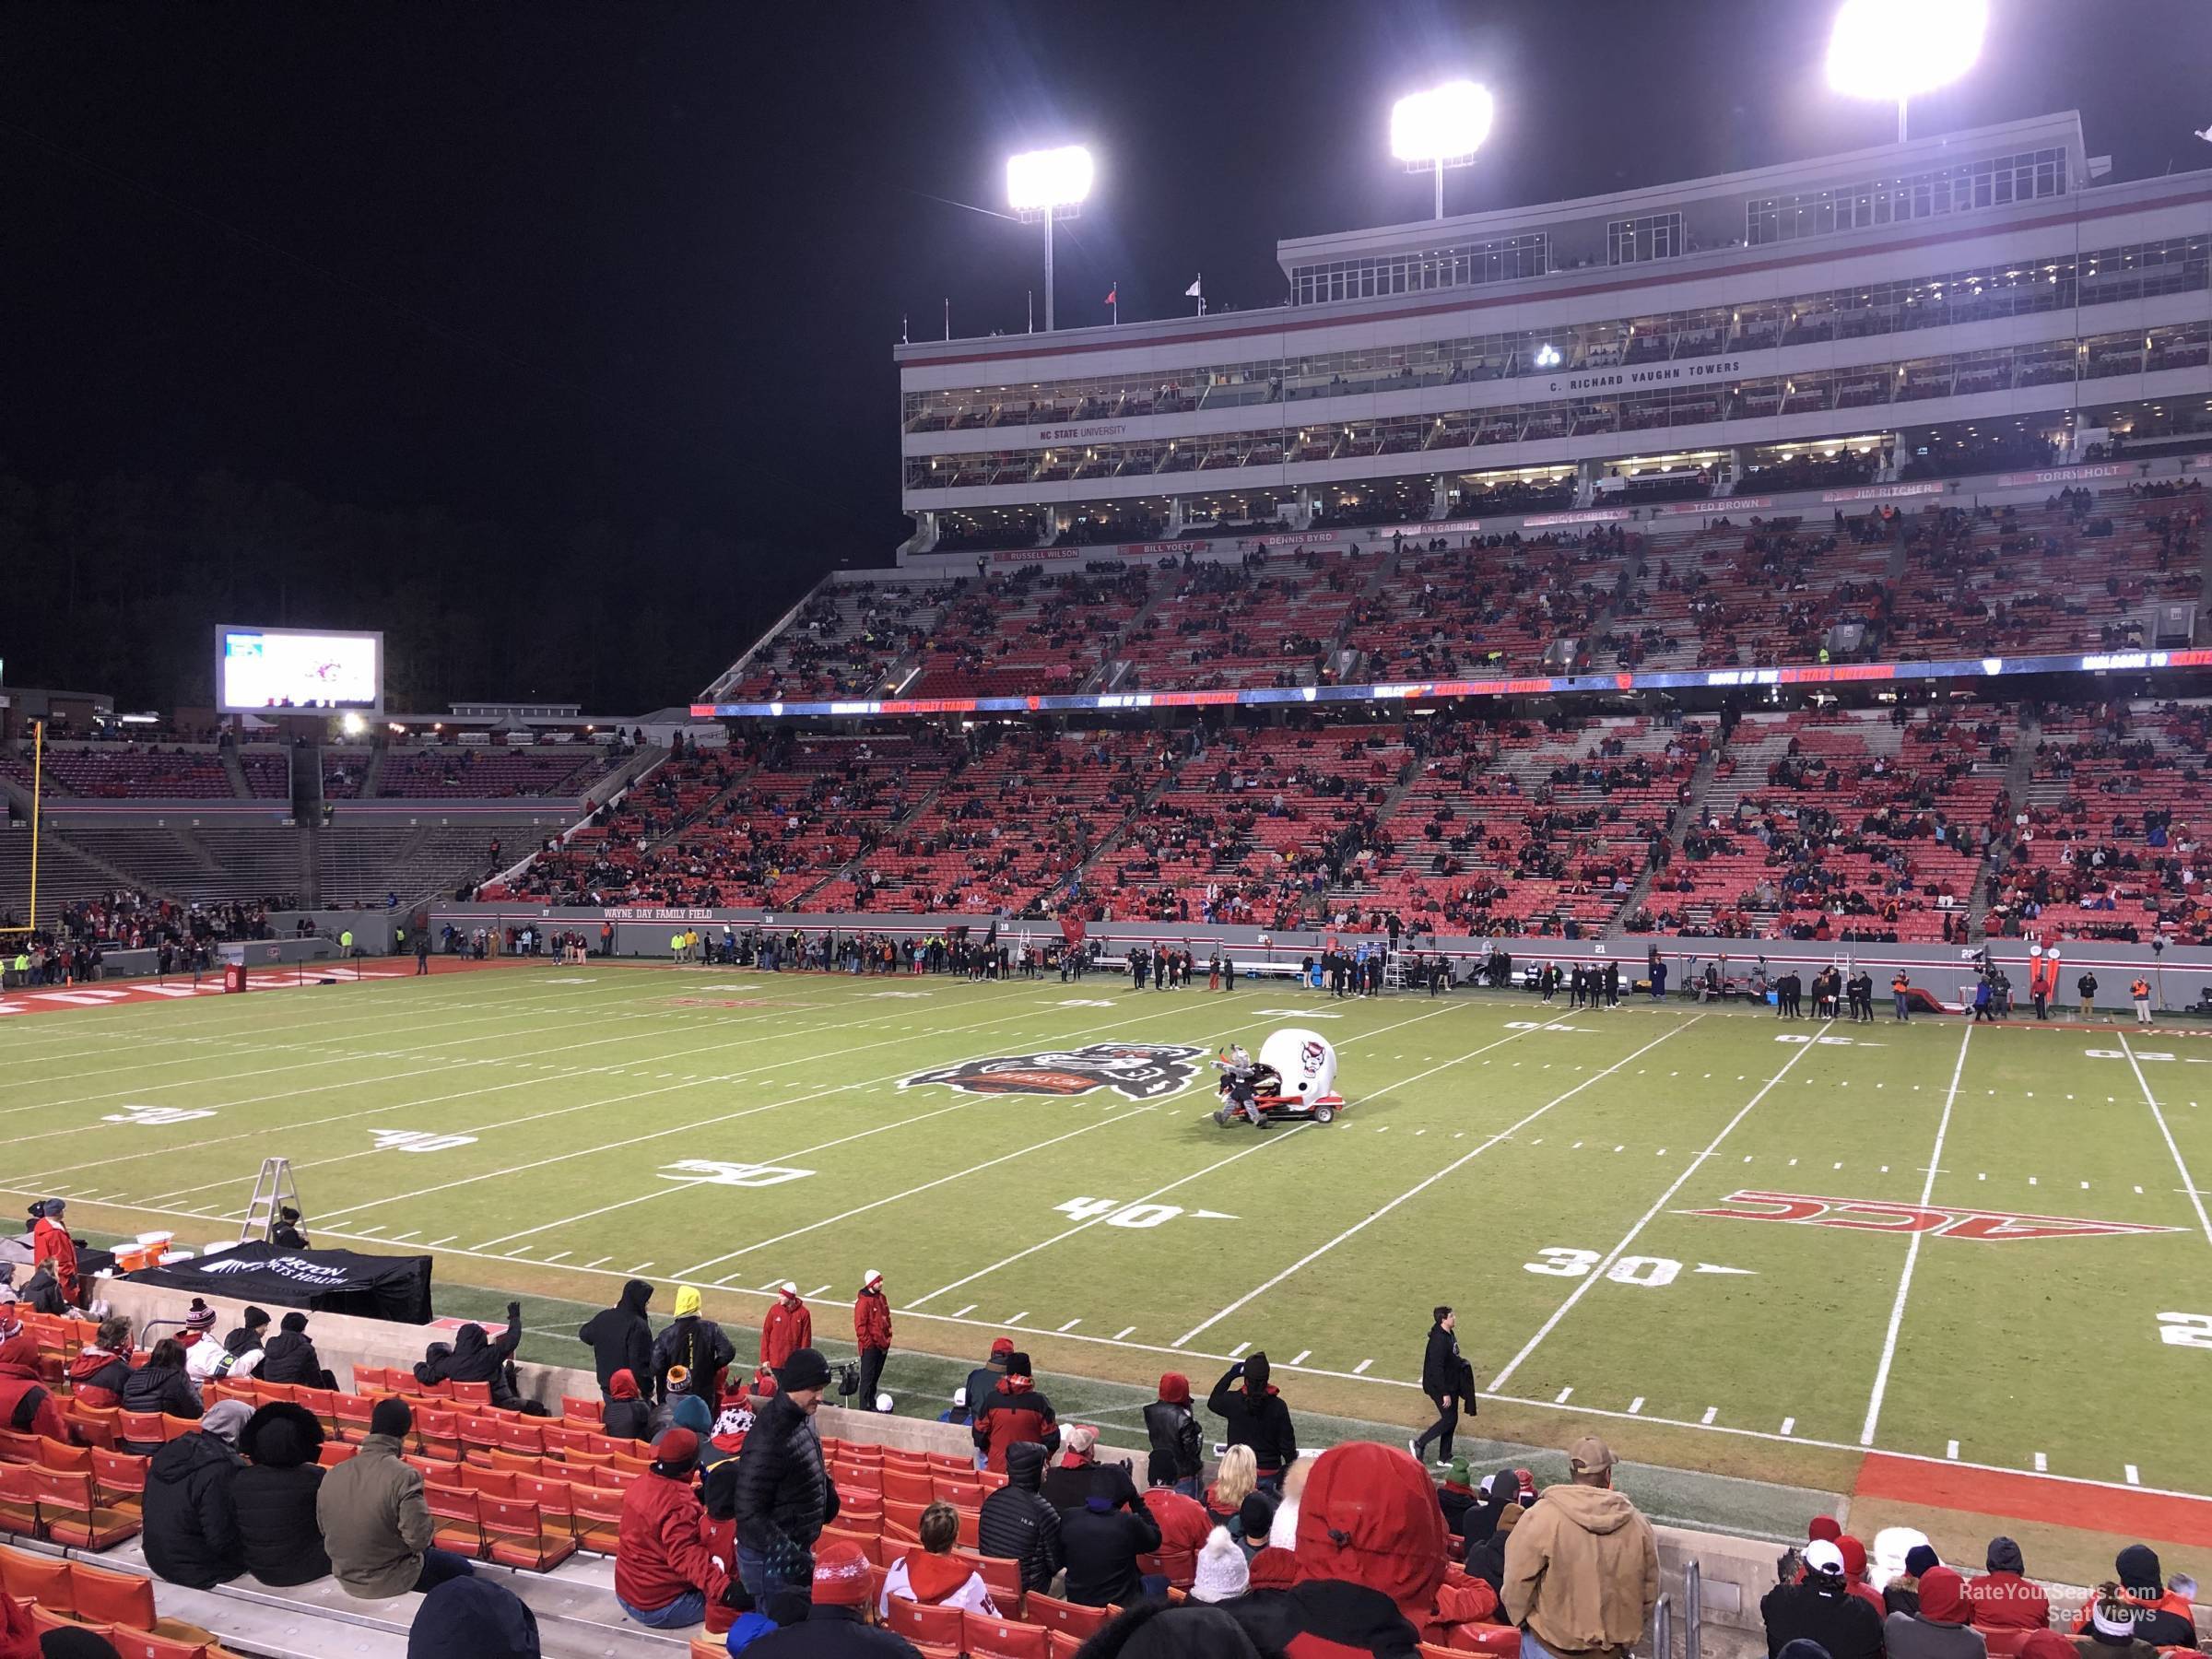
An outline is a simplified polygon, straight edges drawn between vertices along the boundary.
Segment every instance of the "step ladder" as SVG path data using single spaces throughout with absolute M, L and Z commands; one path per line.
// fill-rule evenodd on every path
M 280 1208 L 288 1206 L 300 1210 L 300 1200 L 288 1158 L 268 1157 L 264 1159 L 245 1217 L 241 1225 L 238 1243 L 266 1240 Z
M 1386 954 L 1382 983 L 1387 990 L 1403 991 L 1406 985 L 1406 980 L 1403 951 L 1396 949 L 1389 949 Z

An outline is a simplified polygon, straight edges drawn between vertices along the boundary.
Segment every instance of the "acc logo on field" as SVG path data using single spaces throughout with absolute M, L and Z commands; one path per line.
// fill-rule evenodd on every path
M 1719 1207 L 1677 1212 L 1694 1216 L 1801 1223 L 1865 1231 L 1914 1233 L 1989 1241 L 2125 1234 L 2152 1234 L 2183 1230 L 2171 1226 L 1978 1210 L 1950 1206 L 1923 1206 L 1876 1201 L 1740 1190 L 1729 1195 Z
M 1195 1077 L 1204 1048 L 1180 1044 L 1099 1043 L 1074 1050 L 971 1060 L 921 1073 L 901 1081 L 900 1088 L 939 1084 L 979 1094 L 1082 1095 L 1104 1088 L 1133 1100 L 1148 1100 L 1174 1092 Z

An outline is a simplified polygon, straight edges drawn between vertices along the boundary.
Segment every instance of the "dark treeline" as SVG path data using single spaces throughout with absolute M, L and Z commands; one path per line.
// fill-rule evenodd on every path
M 579 700 L 588 713 L 633 714 L 688 700 L 802 593 L 814 575 L 782 549 L 661 522 L 643 526 L 596 522 L 539 531 L 459 520 L 438 509 L 373 510 L 321 500 L 302 489 L 209 472 L 193 478 L 124 477 L 41 487 L 0 475 L 0 653 L 8 684 L 112 693 L 119 708 L 159 710 L 211 704 L 215 624 L 382 629 L 388 706 L 397 712 L 441 712 L 456 698 L 540 697 Z

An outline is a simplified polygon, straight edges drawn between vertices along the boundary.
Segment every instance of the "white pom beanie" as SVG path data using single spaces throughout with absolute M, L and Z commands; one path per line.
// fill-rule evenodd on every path
M 1216 1525 L 1211 1532 L 1196 1560 L 1194 1583 L 1190 1594 L 1194 1601 L 1210 1604 L 1235 1600 L 1249 1591 L 1249 1567 L 1244 1553 L 1224 1526 Z

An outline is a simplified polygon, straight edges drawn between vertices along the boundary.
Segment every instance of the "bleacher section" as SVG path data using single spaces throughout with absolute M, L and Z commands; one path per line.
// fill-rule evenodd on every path
M 56 743 L 46 746 L 42 761 L 44 788 L 58 796 L 93 799 L 159 798 L 231 798 L 235 793 L 219 754 L 212 748 L 187 750 L 107 745 L 77 747 Z M 30 756 L 25 753 L 0 756 L 0 776 L 29 789 L 33 771 Z
M 2094 714 L 2043 715 L 2025 808 L 2026 820 L 1996 881 L 1988 922 L 1993 932 L 2134 940 L 2161 933 L 2171 942 L 2200 945 L 2212 938 L 2212 903 L 2206 895 L 2212 862 L 2200 839 L 2212 818 L 2212 782 L 2206 759 L 2212 743 L 2212 704 L 2195 702 L 2119 705 Z
M 382 797 L 438 799 L 489 799 L 523 796 L 571 796 L 581 794 L 619 759 L 596 747 L 560 746 L 525 749 L 454 747 L 423 750 L 392 750 L 384 756 L 378 793 Z

